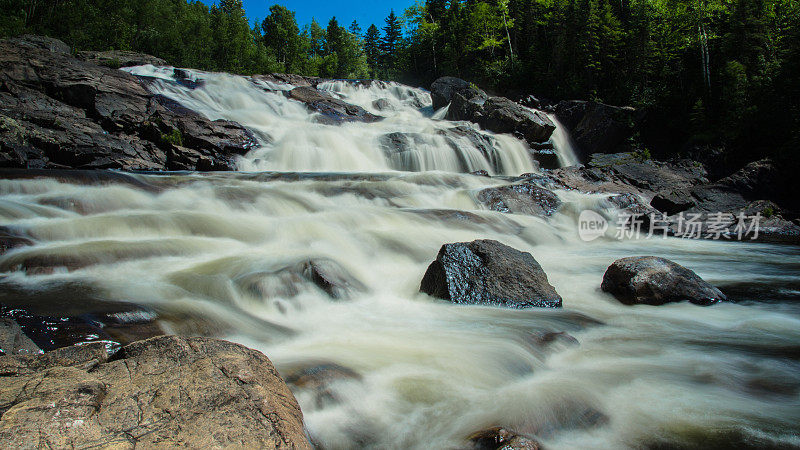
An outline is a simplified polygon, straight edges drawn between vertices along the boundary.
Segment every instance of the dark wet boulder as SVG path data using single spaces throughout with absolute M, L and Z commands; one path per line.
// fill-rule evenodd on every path
M 160 58 L 145 54 L 131 51 L 115 50 L 107 51 L 81 51 L 76 54 L 77 58 L 96 64 L 116 69 L 124 67 L 130 67 L 150 64 L 156 66 L 166 66 L 167 62 Z
M 475 98 L 480 98 L 484 99 L 489 97 L 484 92 L 469 82 L 458 78 L 448 76 L 439 78 L 432 83 L 430 90 L 434 109 L 439 109 L 444 107 L 453 101 L 454 95 L 459 94 L 466 102 Z
M 421 282 L 420 291 L 432 296 L 460 304 L 492 305 L 513 308 L 546 307 L 561 307 L 562 299 L 550 284 L 544 271 L 530 253 L 522 252 L 493 240 L 479 240 L 471 242 L 444 244 L 436 258 L 429 266 Z
M 260 353 L 237 344 L 213 339 L 165 336 L 131 343 L 109 358 L 102 346 L 75 346 L 38 356 L 0 356 L 0 372 L 4 381 L 0 384 L 0 448 L 50 447 L 58 448 L 122 446 L 126 447 L 257 448 L 311 448 L 304 434 L 302 414 L 296 400 L 267 357 Z
M 504 97 L 491 97 L 484 103 L 482 117 L 476 122 L 485 128 L 494 132 L 513 134 L 523 137 L 527 142 L 540 142 L 547 141 L 555 129 L 555 124 L 543 113 L 520 105 Z
M 16 37 L 10 38 L 9 41 L 17 45 L 35 48 L 59 54 L 70 54 L 71 50 L 70 46 L 58 39 L 46 36 L 36 35 L 31 35 L 27 34 Z
M 494 427 L 474 433 L 468 437 L 469 445 L 467 448 L 477 450 L 538 450 L 542 448 L 535 438 L 521 434 L 503 427 Z
M 652 256 L 627 257 L 616 261 L 605 272 L 601 286 L 602 290 L 611 294 L 621 302 L 630 305 L 644 304 L 651 305 L 661 305 L 672 302 L 688 301 L 695 304 L 706 306 L 727 300 L 726 296 L 718 289 L 705 281 L 692 271 L 678 264 L 666 259 Z
M 531 154 L 534 160 L 538 161 L 540 169 L 555 169 L 560 167 L 561 163 L 559 159 L 558 154 L 555 149 L 551 148 L 542 148 L 540 149 L 532 149 Z
M 560 102 L 556 107 L 555 114 L 559 121 L 567 128 L 577 147 L 578 156 L 585 162 L 590 155 L 596 153 L 612 153 L 625 150 L 623 144 L 633 133 L 642 116 L 634 109 L 629 107 L 618 107 L 595 102 L 574 100 Z
M 347 103 L 315 88 L 310 86 L 301 86 L 288 91 L 286 94 L 288 98 L 303 103 L 311 111 L 320 113 L 321 115 L 318 121 L 325 124 L 334 125 L 346 122 L 375 122 L 384 118 L 370 113 L 359 106 Z
M 542 216 L 550 216 L 556 212 L 561 205 L 561 201 L 556 194 L 531 182 L 525 182 L 497 187 L 486 188 L 477 193 L 477 199 L 490 209 L 498 212 Z

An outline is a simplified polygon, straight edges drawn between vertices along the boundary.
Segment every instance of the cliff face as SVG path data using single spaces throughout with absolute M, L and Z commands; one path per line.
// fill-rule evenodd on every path
M 59 168 L 149 170 L 229 170 L 235 168 L 235 156 L 244 154 L 257 144 L 255 138 L 241 126 L 233 122 L 221 120 L 212 121 L 161 96 L 151 94 L 137 77 L 104 65 L 102 59 L 81 60 L 72 56 L 67 45 L 57 40 L 34 35 L 0 41 L 0 167 L 35 168 Z

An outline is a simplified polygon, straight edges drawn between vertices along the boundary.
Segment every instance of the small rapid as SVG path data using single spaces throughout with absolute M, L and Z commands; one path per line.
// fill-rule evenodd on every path
M 512 137 L 483 132 L 468 124 L 436 120 L 427 92 L 393 83 L 324 82 L 318 88 L 385 118 L 378 123 L 319 124 L 303 105 L 282 95 L 292 85 L 230 75 L 189 72 L 203 83 L 193 88 L 175 83 L 173 69 L 145 66 L 126 70 L 149 77 L 149 88 L 213 119 L 232 119 L 251 129 L 263 146 L 240 159 L 240 173 L 117 174 L 99 183 L 62 176 L 0 179 L 0 220 L 5 230 L 30 238 L 33 243 L 0 255 L 0 304 L 12 296 L 61 308 L 92 298 L 143 305 L 153 311 L 167 332 L 228 339 L 265 352 L 286 379 L 300 368 L 337 365 L 359 375 L 328 380 L 323 390 L 293 385 L 310 435 L 324 449 L 415 449 L 462 448 L 471 432 L 499 425 L 534 435 L 549 449 L 688 448 L 800 448 L 800 251 L 797 247 L 749 243 L 663 239 L 618 240 L 609 235 L 588 243 L 578 237 L 578 215 L 589 208 L 611 217 L 617 212 L 606 195 L 555 190 L 564 205 L 551 217 L 505 214 L 488 209 L 476 196 L 482 189 L 509 184 L 509 178 L 465 174 L 473 169 L 514 176 L 537 170 L 525 144 Z M 450 304 L 419 293 L 420 280 L 442 244 L 492 238 L 535 256 L 564 300 L 564 308 L 518 310 Z M 645 254 L 662 256 L 683 264 L 728 293 L 736 301 L 703 308 L 685 302 L 659 306 L 624 306 L 598 289 L 605 269 L 617 258 Z M 304 274 L 310 263 L 335 274 L 339 290 L 325 289 Z M 408 156 L 386 151 L 380 139 L 390 133 L 410 134 Z M 568 138 L 559 126 L 553 142 L 569 164 Z M 557 340 L 545 346 L 543 336 L 564 331 L 580 343 Z M 491 143 L 491 153 L 474 141 Z

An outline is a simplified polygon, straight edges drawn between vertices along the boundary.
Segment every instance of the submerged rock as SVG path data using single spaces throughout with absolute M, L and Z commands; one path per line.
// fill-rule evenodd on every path
M 544 271 L 530 253 L 522 252 L 493 240 L 478 240 L 467 243 L 453 243 L 443 245 L 435 261 L 430 264 L 421 282 L 420 291 L 429 295 L 461 304 L 493 305 L 514 308 L 545 307 L 561 307 L 562 299 L 550 284 Z
M 505 213 L 523 214 L 541 216 L 550 216 L 556 212 L 561 205 L 561 201 L 556 194 L 531 182 L 524 182 L 505 186 L 487 188 L 480 191 L 477 195 L 478 200 L 492 210 Z
M 476 450 L 539 450 L 542 446 L 532 437 L 517 433 L 504 427 L 493 427 L 475 433 L 469 436 L 470 448 Z
M 314 363 L 307 365 L 295 367 L 287 370 L 285 378 L 287 383 L 301 390 L 311 392 L 318 408 L 321 408 L 327 404 L 334 403 L 339 401 L 332 387 L 333 383 L 352 381 L 362 381 L 362 376 L 353 370 L 335 363 Z
M 220 340 L 164 336 L 134 343 L 123 348 L 110 359 L 101 346 L 79 346 L 66 348 L 39 356 L 0 356 L 0 411 L 0 448 L 48 447 L 166 447 L 311 448 L 304 435 L 302 414 L 294 397 L 266 356 L 243 346 Z
M 696 304 L 705 306 L 728 300 L 726 296 L 718 289 L 705 281 L 692 271 L 678 264 L 666 259 L 652 256 L 640 256 L 620 259 L 614 262 L 605 272 L 601 286 L 602 290 L 611 294 L 621 302 L 630 305 L 642 304 L 653 305 L 661 305 L 672 302 L 689 301 Z

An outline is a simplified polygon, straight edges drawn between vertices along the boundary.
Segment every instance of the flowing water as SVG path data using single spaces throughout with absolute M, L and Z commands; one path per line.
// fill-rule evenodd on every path
M 577 213 L 586 208 L 613 213 L 604 196 L 557 191 L 565 205 L 550 219 L 492 212 L 475 201 L 476 191 L 508 181 L 458 172 L 481 169 L 508 176 L 536 170 L 525 145 L 513 138 L 475 131 L 493 143 L 496 153 L 488 154 L 466 140 L 454 147 L 444 140 L 453 123 L 438 120 L 426 92 L 387 82 L 359 87 L 349 83 L 327 83 L 319 87 L 388 119 L 375 124 L 322 125 L 298 103 L 286 100 L 280 92 L 290 87 L 232 76 L 196 73 L 206 84 L 193 90 L 170 81 L 171 69 L 140 68 L 133 71 L 163 78 L 151 88 L 211 117 L 236 120 L 255 132 L 263 146 L 239 161 L 242 172 L 209 174 L 133 174 L 109 183 L 85 183 L 67 179 L 0 179 L 0 218 L 5 226 L 31 236 L 37 244 L 0 255 L 3 282 L 30 294 L 80 288 L 103 298 L 136 303 L 154 309 L 170 332 L 223 337 L 263 351 L 286 377 L 299 367 L 336 363 L 360 375 L 336 379 L 325 391 L 295 387 L 311 437 L 325 448 L 458 448 L 473 431 L 500 425 L 535 435 L 549 449 L 595 448 L 754 447 L 792 448 L 800 446 L 800 251 L 796 247 L 677 239 L 617 240 L 610 236 L 586 244 L 577 237 Z M 535 255 L 564 301 L 564 309 L 510 310 L 477 306 L 456 306 L 418 293 L 420 279 L 443 243 L 490 238 Z M 739 301 L 703 308 L 685 303 L 656 307 L 622 305 L 598 290 L 605 268 L 618 257 L 652 254 L 674 259 L 730 293 Z M 331 296 L 296 269 L 310 260 L 335 272 L 344 286 Z M 413 158 L 397 158 L 380 147 L 380 137 L 389 132 L 416 133 Z M 564 331 L 581 344 L 563 338 L 543 345 L 543 333 Z M 392 109 L 375 110 L 373 100 L 386 98 Z M 55 270 L 33 270 L 44 260 Z

